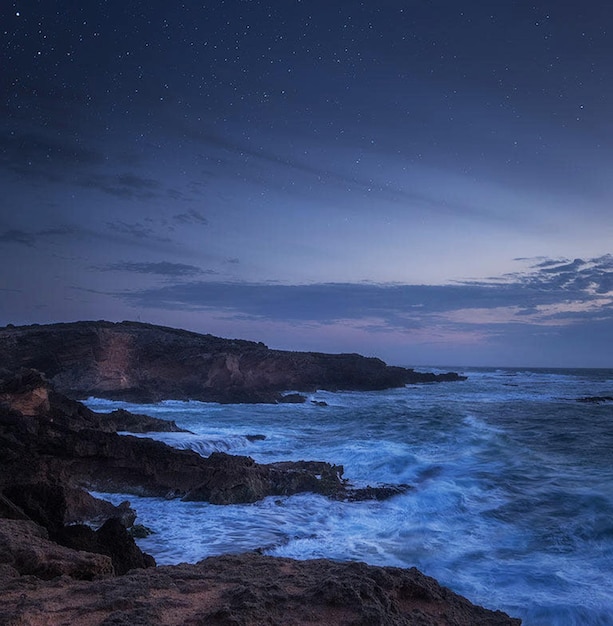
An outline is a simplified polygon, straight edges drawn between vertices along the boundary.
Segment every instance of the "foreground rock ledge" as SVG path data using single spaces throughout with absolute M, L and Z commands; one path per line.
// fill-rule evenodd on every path
M 167 566 L 135 571 L 121 577 L 88 582 L 70 580 L 66 577 L 45 581 L 30 577 L 0 579 L 0 623 L 8 625 L 50 626 L 64 624 L 95 626 L 125 624 L 193 626 L 199 625 L 290 626 L 324 624 L 328 625 L 451 626 L 518 626 L 522 622 L 499 611 L 492 611 L 476 606 L 415 569 L 383 568 L 357 563 L 337 563 L 326 560 L 297 561 L 249 553 L 240 555 L 211 557 L 195 565 Z

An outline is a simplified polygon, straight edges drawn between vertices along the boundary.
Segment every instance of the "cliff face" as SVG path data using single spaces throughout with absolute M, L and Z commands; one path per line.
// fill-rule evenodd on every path
M 379 359 L 352 354 L 330 354 L 271 350 L 263 344 L 242 340 L 230 340 L 164 327 L 132 322 L 115 323 L 99 321 L 20 327 L 8 326 L 0 330 L 0 351 L 3 367 L 13 371 L 23 367 L 36 369 L 45 373 L 57 390 L 76 398 L 94 396 L 135 401 L 157 401 L 163 399 L 192 399 L 221 402 L 277 402 L 284 390 L 312 391 L 316 389 L 339 390 L 375 390 L 402 386 L 408 383 L 460 379 L 456 374 L 437 375 L 417 373 L 410 369 L 388 366 Z

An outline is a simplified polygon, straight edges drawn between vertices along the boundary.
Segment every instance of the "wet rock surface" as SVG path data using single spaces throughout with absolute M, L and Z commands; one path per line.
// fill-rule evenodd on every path
M 140 402 L 151 402 L 167 399 L 190 399 L 228 403 L 245 402 L 249 403 L 291 401 L 292 396 L 283 395 L 283 391 L 311 392 L 317 389 L 334 390 L 376 390 L 403 386 L 407 384 L 462 380 L 457 374 L 418 373 L 411 369 L 389 366 L 379 359 L 352 354 L 332 354 L 271 350 L 263 344 L 243 340 L 225 339 L 176 329 L 133 322 L 114 323 L 100 321 L 0 328 L 0 351 L 3 355 L 3 366 L 13 372 L 22 367 L 39 369 L 53 382 L 56 389 L 70 397 L 81 399 L 92 396 Z

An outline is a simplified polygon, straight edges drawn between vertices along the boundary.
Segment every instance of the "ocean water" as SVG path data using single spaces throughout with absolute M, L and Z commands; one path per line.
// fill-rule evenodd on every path
M 138 521 L 156 532 L 138 543 L 161 564 L 196 561 L 210 555 L 261 548 L 266 554 L 303 559 L 322 557 L 404 567 L 415 566 L 473 602 L 523 618 L 525 626 L 578 626 L 613 625 L 613 404 L 588 404 L 575 401 L 582 396 L 613 396 L 613 370 L 528 370 L 467 368 L 468 381 L 415 386 L 374 393 L 314 393 L 309 399 L 327 401 L 327 408 L 313 405 L 218 405 L 205 403 L 168 401 L 154 405 L 137 405 L 90 398 L 87 404 L 101 413 L 120 407 L 173 420 L 196 434 L 155 434 L 154 438 L 207 455 L 216 450 L 251 456 L 259 462 L 310 459 L 345 465 L 345 476 L 355 484 L 410 483 L 415 489 L 383 502 L 342 503 L 311 494 L 268 498 L 255 504 L 224 506 L 115 494 L 98 494 L 118 502 L 128 498 L 138 513 Z M 265 434 L 266 440 L 250 441 L 246 435 Z

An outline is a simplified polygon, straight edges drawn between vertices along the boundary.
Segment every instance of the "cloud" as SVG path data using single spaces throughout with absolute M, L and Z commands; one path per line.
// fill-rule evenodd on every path
M 0 242 L 7 243 L 12 243 L 29 246 L 34 246 L 37 237 L 32 233 L 16 229 L 10 229 L 12 230 L 7 230 L 0 233 Z
M 170 277 L 191 277 L 204 274 L 212 275 L 217 273 L 212 270 L 202 270 L 201 268 L 191 265 L 167 262 L 120 262 L 97 268 L 106 271 L 118 271 L 131 272 L 143 274 L 149 274 Z
M 524 274 L 505 275 L 496 281 L 443 285 L 421 285 L 328 283 L 303 285 L 236 283 L 212 281 L 189 281 L 155 288 L 130 291 L 115 295 L 139 308 L 201 311 L 216 311 L 227 317 L 295 323 L 335 324 L 341 322 L 365 325 L 380 332 L 400 330 L 414 332 L 431 327 L 465 333 L 475 329 L 496 334 L 515 327 L 560 327 L 589 322 L 613 320 L 613 290 L 605 291 L 613 276 L 613 257 L 607 255 L 593 260 L 534 267 Z
M 120 221 L 106 223 L 107 227 L 116 233 L 139 240 L 153 240 L 166 243 L 172 240 L 167 237 L 162 237 L 158 235 L 154 229 L 142 223 L 128 223 Z
M 33 247 L 42 239 L 75 235 L 78 231 L 72 227 L 66 226 L 59 226 L 52 228 L 44 229 L 36 231 L 26 231 L 18 229 L 11 229 L 0 232 L 0 242 L 11 243 Z
M 66 178 L 66 168 L 95 165 L 103 162 L 103 157 L 100 153 L 90 149 L 68 135 L 50 138 L 45 132 L 24 132 L 5 131 L 0 133 L 0 167 L 21 175 L 34 178 L 43 178 L 47 180 L 60 180 Z
M 184 213 L 177 214 L 172 217 L 177 222 L 185 224 L 208 225 L 208 220 L 201 213 L 197 211 L 192 209 Z
M 562 292 L 567 292 L 604 295 L 613 292 L 613 255 L 607 254 L 600 257 L 587 260 L 578 258 L 573 260 L 563 259 L 553 260 L 549 259 L 543 260 L 532 266 L 528 272 L 504 275 L 499 282 L 509 281 L 518 283 L 530 288 L 548 291 L 555 290 Z M 494 278 L 492 282 L 497 282 Z

